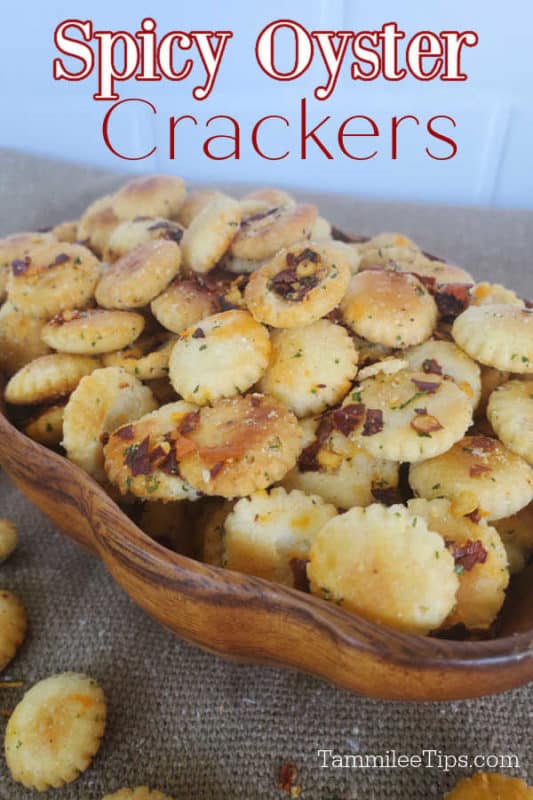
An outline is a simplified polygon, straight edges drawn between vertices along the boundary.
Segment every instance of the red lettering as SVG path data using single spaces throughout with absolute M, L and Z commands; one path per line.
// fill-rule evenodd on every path
M 370 155 L 364 156 L 358 156 L 351 153 L 347 150 L 344 141 L 345 137 L 359 137 L 370 136 L 372 137 L 379 136 L 379 129 L 375 121 L 371 118 L 365 115 L 353 115 L 355 116 L 348 117 L 341 125 L 338 132 L 338 142 L 341 150 L 348 158 L 355 160 L 369 160 L 375 157 L 378 151 L 374 150 Z M 365 120 L 372 127 L 372 132 L 368 133 L 347 133 L 346 128 L 351 121 L 358 119 Z
M 276 119 L 284 122 L 287 128 L 291 127 L 289 121 L 286 117 L 277 115 L 268 115 L 261 118 L 254 126 L 252 132 L 252 145 L 255 151 L 264 159 L 273 161 L 282 160 L 289 156 L 289 150 L 285 151 L 282 155 L 276 156 L 268 156 L 259 145 L 258 138 L 261 127 L 267 120 Z
M 103 121 L 102 132 L 105 144 L 114 155 L 123 160 L 134 161 L 147 159 L 156 152 L 157 148 L 155 145 L 150 151 L 143 155 L 135 156 L 131 156 L 125 155 L 118 151 L 111 143 L 109 132 L 109 124 L 112 116 L 117 108 L 125 103 L 138 102 L 148 106 L 156 116 L 157 112 L 156 107 L 150 102 L 141 98 L 130 98 L 121 100 L 110 107 L 106 113 Z

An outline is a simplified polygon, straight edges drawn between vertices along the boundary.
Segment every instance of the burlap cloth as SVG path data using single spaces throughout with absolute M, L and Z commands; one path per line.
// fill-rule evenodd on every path
M 23 538 L 17 554 L 0 569 L 0 586 L 17 591 L 27 607 L 30 627 L 26 643 L 2 678 L 21 679 L 27 686 L 52 673 L 67 670 L 86 671 L 105 687 L 110 717 L 103 744 L 94 764 L 74 785 L 39 796 L 69 800 L 100 800 L 104 793 L 126 785 L 148 784 L 165 791 L 178 800 L 258 800 L 287 797 L 276 788 L 280 765 L 287 760 L 295 763 L 303 800 L 353 799 L 371 800 L 439 798 L 467 770 L 405 769 L 334 770 L 321 768 L 317 749 L 331 749 L 336 752 L 380 754 L 392 749 L 411 755 L 429 748 L 452 754 L 517 754 L 521 764 L 516 773 L 526 777 L 531 765 L 531 689 L 522 689 L 483 700 L 445 704 L 384 703 L 357 697 L 306 676 L 287 671 L 231 664 L 180 642 L 137 608 L 115 584 L 102 565 L 60 534 L 1 475 L 0 480 L 0 515 L 14 518 Z M 525 295 L 532 293 L 533 214 L 368 202 L 344 196 L 316 196 L 324 215 L 346 229 L 369 233 L 396 229 L 406 232 L 428 249 L 470 267 L 478 277 L 506 282 Z M 120 176 L 5 152 L 0 153 L 0 234 L 45 226 L 77 215 L 90 200 L 118 185 Z M 0 797 L 4 800 L 26 800 L 37 795 L 11 782 L 2 759 L 0 766 Z M 22 692 L 0 689 L 0 708 L 13 707 Z

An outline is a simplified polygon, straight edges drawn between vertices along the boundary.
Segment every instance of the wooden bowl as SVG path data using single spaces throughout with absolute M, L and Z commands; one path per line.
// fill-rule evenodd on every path
M 310 595 L 238 573 L 209 566 L 171 552 L 145 535 L 86 473 L 66 459 L 27 438 L 11 425 L 0 407 L 0 464 L 18 487 L 62 531 L 102 559 L 118 584 L 147 612 L 184 639 L 218 655 L 240 661 L 296 668 L 356 692 L 385 699 L 420 700 L 451 700 L 491 694 L 524 684 L 533 678 L 533 575 L 524 573 L 516 585 L 502 623 L 501 638 L 476 642 L 453 641 L 403 634 L 365 620 Z

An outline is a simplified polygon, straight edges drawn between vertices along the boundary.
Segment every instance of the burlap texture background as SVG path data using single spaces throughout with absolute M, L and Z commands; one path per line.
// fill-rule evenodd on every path
M 0 799 L 27 800 L 37 796 L 62 800 L 99 800 L 107 792 L 125 785 L 149 784 L 169 793 L 177 800 L 265 800 L 288 797 L 275 788 L 281 763 L 292 760 L 298 767 L 296 783 L 303 788 L 302 800 L 422 800 L 440 797 L 466 770 L 321 770 L 317 750 L 322 747 L 342 753 L 383 753 L 392 749 L 411 755 L 429 748 L 452 754 L 516 753 L 521 763 L 516 773 L 526 777 L 531 765 L 531 689 L 526 688 L 484 700 L 446 704 L 383 703 L 357 697 L 294 672 L 230 664 L 182 643 L 139 610 L 114 583 L 101 564 L 62 536 L 10 485 L 5 476 L 0 476 L 0 515 L 16 520 L 23 540 L 15 556 L 0 568 L 0 587 L 15 590 L 27 605 L 30 627 L 25 645 L 2 679 L 22 679 L 27 686 L 52 673 L 65 670 L 84 670 L 102 682 L 109 704 L 109 722 L 103 745 L 92 767 L 73 785 L 41 795 L 24 790 L 10 779 L 0 758 Z M 343 196 L 316 196 L 323 214 L 345 229 L 372 234 L 380 230 L 402 230 L 433 252 L 458 261 L 483 278 L 503 281 L 526 295 L 532 295 L 533 214 L 367 202 Z M 48 225 L 77 215 L 90 200 L 116 186 L 122 177 L 0 151 L 0 234 Z M 22 692 L 0 689 L 0 708 L 13 707 Z

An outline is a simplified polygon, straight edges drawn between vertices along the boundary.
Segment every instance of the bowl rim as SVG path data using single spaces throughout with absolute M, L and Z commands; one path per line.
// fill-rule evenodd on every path
M 250 575 L 205 563 L 172 551 L 148 536 L 118 505 L 92 477 L 61 454 L 36 442 L 17 429 L 5 414 L 2 391 L 0 397 L 0 442 L 6 438 L 21 444 L 48 459 L 49 463 L 78 477 L 104 505 L 123 520 L 119 530 L 109 530 L 104 540 L 91 524 L 97 544 L 95 554 L 101 558 L 100 547 L 118 554 L 121 540 L 127 545 L 129 554 L 141 560 L 149 559 L 159 577 L 176 582 L 186 579 L 201 578 L 206 592 L 211 588 L 230 602 L 244 603 L 242 595 L 246 593 L 246 603 L 260 602 L 263 608 L 268 605 L 290 607 L 307 618 L 311 625 L 319 625 L 325 634 L 375 658 L 388 660 L 400 667 L 415 666 L 423 670 L 481 670 L 511 665 L 524 660 L 531 660 L 533 677 L 533 630 L 516 633 L 494 639 L 475 641 L 460 641 L 402 632 L 366 619 L 343 608 L 302 591 Z M 392 646 L 384 648 L 384 643 Z

